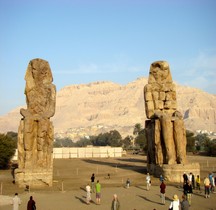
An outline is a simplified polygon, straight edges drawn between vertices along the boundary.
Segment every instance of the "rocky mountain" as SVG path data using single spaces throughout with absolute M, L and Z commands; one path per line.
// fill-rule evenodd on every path
M 96 135 L 102 132 L 107 132 L 114 129 L 118 130 L 123 136 L 132 135 L 134 126 L 137 122 L 144 126 L 145 119 L 146 119 L 144 103 L 143 88 L 147 83 L 147 78 L 138 78 L 138 79 L 126 85 L 121 85 L 110 82 L 96 82 L 87 84 L 66 86 L 57 93 L 56 106 L 56 112 L 52 120 L 54 124 L 56 137 L 62 137 L 69 136 L 76 140 L 84 136 Z M 183 114 L 186 128 L 190 130 L 201 130 L 216 131 L 216 96 L 194 88 L 182 86 L 176 84 L 178 105 L 178 110 Z M 18 127 L 21 116 L 19 113 L 20 107 L 0 117 L 0 132 L 14 131 L 17 132 Z

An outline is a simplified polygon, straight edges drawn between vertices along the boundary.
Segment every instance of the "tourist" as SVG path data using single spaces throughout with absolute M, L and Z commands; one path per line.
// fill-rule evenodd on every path
M 130 186 L 130 181 L 129 177 L 126 181 L 126 188 L 129 188 Z
M 201 190 L 200 185 L 201 182 L 200 177 L 201 176 L 197 175 L 196 180 L 196 188 L 197 190 Z
M 163 180 L 162 181 L 160 187 L 160 191 L 162 203 L 163 204 L 165 205 L 165 192 L 166 186 Z
M 97 180 L 96 187 L 96 202 L 99 206 L 100 203 L 101 197 L 101 183 L 100 185 L 99 180 Z
M 188 183 L 187 195 L 187 199 L 189 203 L 190 207 L 191 205 L 191 200 L 193 191 L 192 186 L 190 180 Z
M 33 201 L 33 196 L 30 196 L 30 198 L 27 204 L 27 210 L 36 210 L 36 204 L 34 200 Z
M 176 194 L 173 196 L 173 200 L 170 204 L 169 209 L 172 210 L 170 209 L 175 210 L 179 210 L 180 203 L 179 202 L 178 196 Z
M 188 180 L 192 183 L 192 172 L 190 172 L 188 176 Z
M 19 210 L 19 205 L 21 205 L 21 200 L 18 196 L 18 193 L 15 193 L 15 195 L 12 200 L 11 204 L 13 205 L 13 210 Z
M 212 192 L 215 193 L 214 190 L 215 192 L 215 175 L 213 173 L 212 180 Z
M 210 196 L 210 181 L 208 177 L 205 177 L 204 182 L 205 196 L 205 198 L 209 198 Z
M 147 173 L 146 180 L 147 190 L 150 190 L 151 182 L 151 178 L 149 174 L 150 173 Z
M 159 178 L 160 180 L 161 183 L 164 179 L 162 173 Z
M 213 173 L 211 173 L 209 174 L 210 186 L 210 192 L 213 192 L 214 190 L 214 188 L 215 186 Z
M 94 180 L 95 182 L 95 177 L 94 172 L 91 177 L 91 189 L 94 194 L 95 190 L 95 183 Z
M 189 204 L 188 200 L 187 200 L 185 195 L 183 193 L 182 197 L 181 206 L 181 210 L 189 210 Z
M 114 193 L 113 198 L 111 206 L 111 210 L 119 210 L 120 208 L 120 203 L 117 197 L 117 194 L 115 194 Z
M 91 198 L 91 188 L 89 184 L 87 184 L 86 187 L 86 203 L 89 204 L 90 204 Z
M 185 171 L 183 174 L 183 182 L 186 183 L 187 183 L 188 179 L 188 177 Z M 184 184 L 183 183 L 183 185 L 184 185 Z
M 192 174 L 192 183 L 191 181 L 193 189 L 195 189 L 195 177 L 193 173 Z
M 184 194 L 187 198 L 187 194 L 189 189 L 189 182 L 188 180 L 185 184 L 184 182 L 183 191 Z

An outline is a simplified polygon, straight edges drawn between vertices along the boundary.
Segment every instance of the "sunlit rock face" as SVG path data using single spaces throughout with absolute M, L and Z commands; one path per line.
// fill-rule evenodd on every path
M 56 88 L 54 84 L 52 84 L 53 80 L 52 73 L 48 62 L 41 59 L 34 59 L 29 62 L 25 77 L 26 83 L 25 90 L 27 109 L 20 109 L 20 113 L 23 117 L 20 122 L 18 133 L 18 163 L 19 167 L 16 173 L 16 180 L 20 186 L 27 185 L 37 186 L 44 185 L 52 186 L 52 175 L 53 165 L 52 156 L 54 133 L 53 123 L 49 119 L 55 115 L 56 92 Z

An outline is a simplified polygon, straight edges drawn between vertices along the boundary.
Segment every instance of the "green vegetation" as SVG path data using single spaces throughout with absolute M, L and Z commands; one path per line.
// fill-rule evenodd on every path
M 97 136 L 91 136 L 88 138 L 83 138 L 76 142 L 73 142 L 73 140 L 69 138 L 57 139 L 54 142 L 54 147 L 86 147 L 87 145 L 100 146 L 109 146 L 116 147 L 121 146 L 126 150 L 140 150 L 147 151 L 147 141 L 146 137 L 145 130 L 141 125 L 142 124 L 138 123 L 134 125 L 133 135 L 135 136 L 130 135 L 126 136 L 123 140 L 120 134 L 117 130 L 111 130 L 110 132 L 102 133 Z M 186 135 L 187 143 L 186 148 L 187 152 L 200 153 L 202 153 L 209 156 L 216 156 L 216 139 L 212 140 L 205 134 L 198 134 L 197 136 L 192 132 L 188 130 L 186 130 Z
M 186 151 L 189 152 L 195 152 L 195 138 L 194 133 L 188 130 L 186 130 L 186 140 L 187 138 Z
M 17 147 L 17 141 L 10 136 L 11 135 L 0 134 L 0 169 L 5 169 L 9 167 L 10 161 L 13 156 L 14 156 L 16 147 Z
M 187 152 L 201 153 L 204 154 L 208 156 L 216 156 L 216 139 L 211 140 L 207 135 L 208 134 L 199 134 L 195 136 L 193 132 L 187 130 L 186 132 L 187 144 L 187 148 L 186 146 Z

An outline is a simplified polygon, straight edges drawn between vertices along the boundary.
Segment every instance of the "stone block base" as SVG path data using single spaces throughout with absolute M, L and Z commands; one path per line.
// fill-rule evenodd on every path
M 200 167 L 199 163 L 189 163 L 185 164 L 175 164 L 171 165 L 165 164 L 161 166 L 153 164 L 148 164 L 148 172 L 153 175 L 157 177 L 158 177 L 162 174 L 165 180 L 172 182 L 183 182 L 183 174 L 185 171 L 187 175 L 188 174 L 191 172 L 193 173 L 195 177 L 198 175 L 200 175 Z
M 15 172 L 15 180 L 19 187 L 24 187 L 24 189 L 27 185 L 30 187 L 39 187 L 52 186 L 53 180 L 53 175 L 52 171 L 43 170 L 39 171 L 27 171 L 16 169 Z

